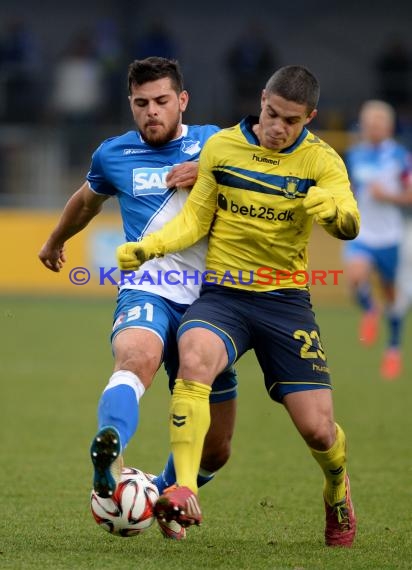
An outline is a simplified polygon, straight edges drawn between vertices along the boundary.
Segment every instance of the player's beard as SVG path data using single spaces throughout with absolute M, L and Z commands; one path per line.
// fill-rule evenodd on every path
M 140 134 L 143 140 L 148 144 L 154 147 L 159 147 L 169 142 L 178 136 L 179 119 L 166 129 L 159 129 L 155 132 L 151 131 L 149 125 L 146 126 L 145 130 L 142 130 Z M 162 128 L 164 125 L 162 122 Z

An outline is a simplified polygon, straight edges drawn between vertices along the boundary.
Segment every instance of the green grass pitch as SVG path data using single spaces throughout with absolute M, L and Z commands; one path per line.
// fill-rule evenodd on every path
M 262 377 L 253 354 L 247 353 L 238 364 L 240 381 L 237 424 L 230 461 L 211 484 L 200 490 L 205 524 L 189 530 L 187 541 L 178 543 L 163 539 L 155 525 L 139 537 L 114 538 L 96 525 L 89 511 L 91 472 L 88 447 L 96 428 L 96 405 L 111 371 L 112 361 L 108 340 L 113 304 L 108 300 L 32 299 L 4 298 L 0 298 L 1 425 L 0 518 L 0 569 L 147 569 L 218 569 L 396 569 L 412 567 L 412 360 L 410 353 L 412 334 L 410 318 L 406 326 L 404 375 L 395 382 L 383 382 L 378 374 L 384 334 L 375 348 L 360 348 L 356 336 L 358 316 L 356 309 L 319 307 L 316 311 L 333 376 L 336 417 L 347 433 L 353 497 L 358 517 L 358 536 L 353 549 L 327 549 L 323 544 L 322 475 L 281 406 L 270 401 L 265 392 Z M 167 415 L 169 396 L 163 370 L 142 401 L 140 429 L 125 453 L 126 464 L 152 472 L 159 472 L 168 453 Z

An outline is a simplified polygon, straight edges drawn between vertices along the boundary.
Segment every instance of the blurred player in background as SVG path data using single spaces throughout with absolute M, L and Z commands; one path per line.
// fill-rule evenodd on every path
M 104 202 L 111 196 L 118 197 L 126 240 L 138 240 L 148 233 L 159 229 L 181 209 L 197 176 L 199 153 L 206 140 L 220 129 L 213 125 L 189 126 L 182 124 L 182 115 L 188 103 L 188 94 L 183 87 L 183 78 L 177 61 L 152 56 L 144 60 L 136 60 L 129 66 L 128 81 L 130 106 L 137 129 L 104 141 L 94 152 L 86 182 L 68 201 L 57 225 L 39 253 L 40 259 L 48 269 L 59 273 L 66 261 L 65 242 L 82 230 L 100 211 Z M 170 390 L 176 377 L 178 363 L 176 339 L 176 331 L 185 310 L 198 297 L 199 281 L 194 277 L 203 271 L 208 240 L 203 240 L 181 254 L 173 254 L 147 264 L 145 270 L 121 281 L 111 338 L 114 357 L 114 370 L 101 397 L 98 408 L 98 432 L 91 445 L 91 457 L 94 467 L 94 489 L 102 498 L 114 494 L 123 464 L 123 452 L 137 428 L 139 419 L 139 400 L 152 382 L 156 372 L 163 362 L 170 378 Z M 200 486 L 212 479 L 214 474 L 228 459 L 235 418 L 236 374 L 230 369 L 216 379 L 210 399 L 212 422 L 205 444 L 198 480 Z M 165 470 L 155 480 L 160 492 L 175 481 L 173 459 L 170 455 Z M 185 537 L 185 529 L 174 521 L 159 524 L 164 535 L 178 540 Z
M 335 423 L 329 370 L 305 279 L 298 279 L 307 269 L 307 247 L 314 219 L 334 238 L 352 240 L 359 231 L 359 214 L 343 162 L 334 150 L 307 130 L 306 125 L 316 116 L 319 93 L 318 81 L 309 70 L 300 66 L 281 67 L 269 80 L 261 96 L 260 117 L 248 117 L 232 128 L 222 130 L 208 140 L 200 156 L 198 179 L 181 213 L 161 230 L 136 243 L 122 244 L 116 252 L 122 270 L 133 270 L 149 259 L 188 247 L 210 232 L 206 268 L 213 273 L 214 283 L 205 284 L 200 296 L 186 312 L 178 332 L 180 366 L 171 401 L 169 429 L 179 486 L 166 490 L 154 508 L 159 520 L 177 519 L 183 525 L 199 524 L 202 518 L 197 496 L 196 478 L 204 440 L 210 421 L 208 398 L 215 375 L 234 362 L 249 349 L 254 350 L 262 370 L 267 391 L 272 399 L 283 404 L 324 474 L 323 494 L 326 514 L 325 541 L 328 546 L 351 546 L 355 536 L 356 524 L 346 467 L 346 440 L 344 430 Z
M 368 346 L 373 344 L 377 338 L 380 315 L 379 301 L 374 293 L 372 278 L 375 271 L 379 279 L 384 299 L 384 310 L 388 328 L 387 344 L 381 364 L 381 374 L 385 379 L 392 380 L 400 375 L 402 368 L 401 347 L 402 327 L 406 311 L 405 303 L 397 302 L 396 285 L 400 248 L 405 235 L 402 207 L 412 203 L 412 167 L 411 158 L 407 150 L 394 139 L 395 121 L 395 111 L 387 102 L 371 100 L 364 103 L 360 111 L 359 121 L 361 140 L 347 151 L 346 161 L 353 189 L 358 201 L 362 221 L 359 236 L 353 241 L 345 245 L 344 254 L 347 277 L 355 298 L 363 312 L 359 334 L 361 342 Z
M 404 316 L 409 311 L 412 305 L 412 205 L 407 206 L 402 208 L 404 223 L 404 234 L 400 249 L 399 262 L 399 269 L 397 273 L 396 286 L 396 299 L 395 303 L 397 311 Z

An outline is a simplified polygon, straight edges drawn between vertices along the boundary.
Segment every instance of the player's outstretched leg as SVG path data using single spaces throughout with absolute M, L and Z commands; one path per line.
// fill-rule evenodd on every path
M 351 499 L 349 478 L 346 474 L 345 480 L 346 494 L 343 500 L 331 506 L 325 501 L 326 524 L 325 531 L 325 542 L 327 546 L 335 546 L 348 547 L 352 546 L 356 533 L 356 519 L 354 510 Z
M 200 525 L 202 518 L 200 507 L 196 494 L 187 487 L 183 486 L 172 486 L 165 490 L 165 492 L 160 496 L 155 505 L 154 510 L 155 515 L 160 525 L 165 522 L 175 521 L 183 527 L 187 527 L 193 525 Z
M 174 463 L 178 481 L 183 484 L 167 488 L 156 502 L 154 509 L 155 517 L 161 522 L 174 520 L 184 527 L 195 524 L 199 525 L 202 519 L 201 512 L 196 493 L 191 489 L 197 489 L 197 479 L 204 441 L 210 425 L 210 408 L 209 399 L 211 387 L 202 383 L 177 379 L 174 386 L 170 409 L 170 416 L 169 431 Z
M 105 426 L 97 433 L 92 442 L 90 449 L 90 455 L 94 468 L 93 487 L 97 495 L 103 498 L 107 498 L 112 496 L 120 479 L 123 465 L 123 459 L 121 453 L 120 435 L 116 428 L 112 426 Z

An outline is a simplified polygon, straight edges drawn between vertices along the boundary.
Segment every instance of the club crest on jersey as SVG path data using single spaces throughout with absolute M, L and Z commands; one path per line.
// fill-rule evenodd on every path
M 182 147 L 181 149 L 183 153 L 188 154 L 192 156 L 199 153 L 201 149 L 199 140 L 194 140 L 186 139 L 182 141 Z
M 298 190 L 299 179 L 295 177 L 285 177 L 285 184 L 283 188 L 284 192 L 286 198 L 291 199 L 295 199 L 297 194 Z
M 161 168 L 151 168 L 145 167 L 133 169 L 132 174 L 133 193 L 134 197 L 145 195 L 162 195 L 169 191 L 166 184 L 166 176 L 173 166 L 165 166 Z

